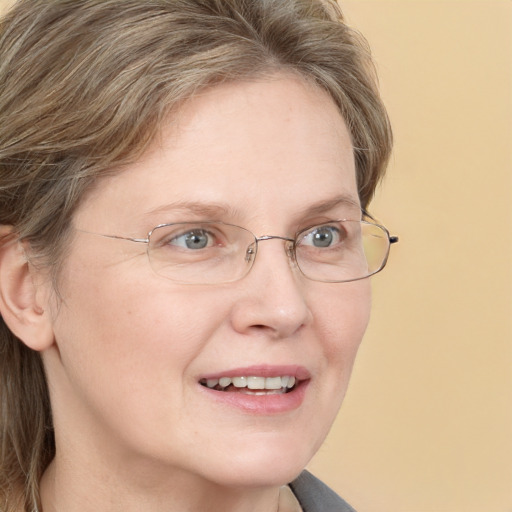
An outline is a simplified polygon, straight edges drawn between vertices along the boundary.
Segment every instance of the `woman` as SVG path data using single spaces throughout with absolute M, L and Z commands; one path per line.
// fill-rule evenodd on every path
M 303 469 L 324 439 L 341 404 L 370 310 L 369 276 L 384 267 L 393 237 L 364 212 L 385 169 L 391 146 L 391 131 L 376 88 L 366 45 L 343 22 L 335 4 L 316 0 L 51 0 L 19 0 L 0 24 L 0 219 L 2 239 L 0 263 L 2 453 L 0 480 L 1 512 L 146 511 L 280 511 L 353 510 Z

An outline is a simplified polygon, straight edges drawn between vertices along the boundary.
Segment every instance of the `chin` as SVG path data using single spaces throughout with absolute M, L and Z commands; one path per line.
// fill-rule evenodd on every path
M 274 439 L 276 440 L 262 439 L 255 440 L 250 447 L 232 447 L 217 458 L 210 474 L 210 479 L 221 485 L 232 487 L 273 487 L 285 485 L 294 480 L 306 466 L 316 452 L 318 443 L 309 443 L 302 438 L 300 442 L 290 439 L 284 439 Z
M 213 477 L 208 479 L 218 485 L 223 487 L 240 488 L 264 488 L 279 487 L 287 484 L 294 480 L 302 471 L 306 466 L 288 461 L 278 461 L 274 460 L 263 464 L 254 464 L 249 461 L 242 464 L 233 464 L 224 471 L 217 471 Z

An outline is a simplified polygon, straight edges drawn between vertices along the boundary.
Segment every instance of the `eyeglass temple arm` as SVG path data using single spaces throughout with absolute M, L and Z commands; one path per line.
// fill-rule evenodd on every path
M 148 244 L 149 242 L 149 238 L 135 238 L 127 237 L 116 235 L 112 235 L 100 233 L 93 232 L 76 228 L 75 227 L 76 231 L 77 231 L 97 236 L 100 236 L 106 238 L 131 241 L 138 243 L 144 243 Z
M 390 245 L 393 244 L 395 244 L 399 242 L 399 237 L 397 236 L 388 236 L 388 238 Z M 378 221 L 375 220 L 373 216 L 366 211 L 367 210 L 362 209 L 362 211 L 363 215 L 371 219 L 374 223 L 378 224 Z
M 149 242 L 149 238 L 136 238 L 126 237 L 114 235 L 108 235 L 102 234 L 99 236 L 102 236 L 108 238 L 131 241 L 138 243 L 144 243 L 148 244 Z

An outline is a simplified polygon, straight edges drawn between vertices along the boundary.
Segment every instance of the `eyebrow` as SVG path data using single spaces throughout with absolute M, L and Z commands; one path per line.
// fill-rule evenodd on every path
M 313 204 L 305 208 L 301 213 L 302 216 L 306 217 L 325 213 L 334 209 L 340 206 L 348 206 L 360 212 L 362 210 L 359 201 L 354 198 L 350 195 L 342 194 L 331 199 L 323 200 Z
M 213 203 L 184 201 L 179 201 L 160 206 L 144 213 L 147 216 L 175 212 L 191 213 L 208 218 L 219 218 L 225 216 L 235 217 L 236 218 L 241 216 L 240 212 L 235 208 L 230 205 L 222 203 Z
M 151 216 L 159 214 L 182 212 L 190 214 L 190 213 L 210 219 L 219 219 L 226 216 L 233 218 L 242 218 L 243 216 L 240 210 L 226 203 L 206 202 L 180 201 L 167 204 L 145 212 L 145 216 Z M 360 203 L 351 195 L 342 194 L 329 199 L 323 200 L 308 206 L 302 210 L 297 212 L 296 217 L 308 217 L 316 215 L 323 214 L 340 206 L 347 206 L 359 212 L 361 211 Z

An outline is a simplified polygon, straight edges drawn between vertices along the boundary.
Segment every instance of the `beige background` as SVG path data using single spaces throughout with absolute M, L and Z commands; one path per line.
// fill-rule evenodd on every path
M 396 136 L 396 148 L 388 177 L 370 210 L 400 236 L 400 244 L 394 247 L 388 269 L 374 278 L 374 316 L 358 359 L 349 392 L 337 424 L 310 468 L 350 501 L 361 512 L 512 512 L 512 2 L 508 0 L 471 1 L 467 0 L 341 0 L 347 18 L 366 35 L 373 49 Z M 0 0 L 0 8 L 9 2 Z

